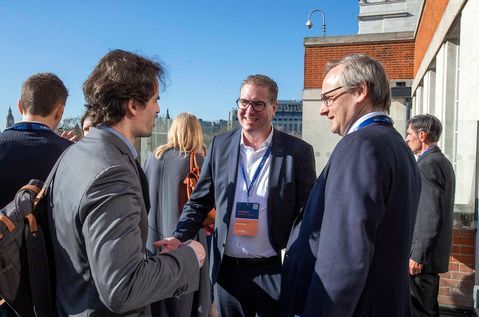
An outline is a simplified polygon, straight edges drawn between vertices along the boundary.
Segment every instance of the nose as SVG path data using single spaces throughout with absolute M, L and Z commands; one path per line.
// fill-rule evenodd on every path
M 328 114 L 329 110 L 329 108 L 326 103 L 322 103 L 320 107 L 320 115 L 324 116 Z

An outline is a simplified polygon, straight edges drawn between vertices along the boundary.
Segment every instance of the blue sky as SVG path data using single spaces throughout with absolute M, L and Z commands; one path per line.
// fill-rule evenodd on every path
M 185 110 L 207 120 L 227 119 L 228 111 L 235 106 L 234 102 L 238 95 L 241 80 L 251 73 L 264 73 L 278 82 L 280 99 L 301 99 L 303 81 L 304 37 L 321 36 L 321 14 L 313 14 L 313 29 L 306 29 L 305 24 L 309 12 L 314 9 L 322 9 L 326 15 L 327 35 L 348 35 L 357 33 L 357 18 L 359 7 L 357 0 L 213 0 L 152 1 L 94 0 L 0 0 L 0 129 L 4 130 L 7 111 L 11 105 L 16 122 L 21 119 L 17 106 L 22 82 L 30 75 L 39 72 L 54 72 L 63 80 L 69 91 L 64 119 L 82 115 L 84 101 L 81 87 L 98 60 L 111 49 L 129 50 L 160 61 L 167 66 L 169 84 L 160 96 L 161 116 L 165 115 L 167 107 L 172 117 Z

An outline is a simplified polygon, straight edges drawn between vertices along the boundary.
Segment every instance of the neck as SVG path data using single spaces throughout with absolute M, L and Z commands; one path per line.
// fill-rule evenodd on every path
M 58 126 L 58 122 L 51 116 L 44 117 L 36 115 L 29 114 L 25 114 L 21 117 L 23 121 L 32 122 L 38 122 L 47 125 L 51 130 L 55 130 Z
M 347 129 L 344 133 L 345 134 L 349 133 L 348 132 L 354 124 L 357 121 L 363 116 L 369 113 L 377 111 L 381 111 L 380 110 L 376 110 L 372 105 L 368 104 L 367 104 L 364 106 L 359 108 L 359 110 L 353 117 Z
M 131 133 L 126 124 L 123 120 L 111 126 L 114 129 L 124 136 L 124 137 L 128 139 L 128 140 L 131 144 L 135 144 L 135 136 Z
M 423 154 L 430 148 L 436 145 L 438 143 L 422 143 L 422 147 L 420 151 L 417 155 L 419 156 Z
M 243 141 L 245 145 L 252 147 L 255 151 L 259 149 L 260 145 L 267 139 L 271 131 L 272 127 L 269 127 L 271 128 L 265 130 L 264 132 L 258 133 L 250 133 L 246 131 L 243 130 Z

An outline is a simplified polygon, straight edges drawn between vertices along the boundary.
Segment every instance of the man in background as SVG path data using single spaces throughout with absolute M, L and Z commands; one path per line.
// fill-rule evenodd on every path
M 425 316 L 439 316 L 438 294 L 439 290 L 439 273 L 443 273 L 448 271 L 449 260 L 452 236 L 452 226 L 454 205 L 455 179 L 454 171 L 451 164 L 441 151 L 437 144 L 442 131 L 442 123 L 435 117 L 426 113 L 426 115 L 417 115 L 409 120 L 408 125 L 406 141 L 413 152 L 416 156 L 422 180 L 422 187 L 413 238 L 409 265 L 411 296 L 413 312 L 412 316 L 416 317 Z
M 67 90 L 60 78 L 51 73 L 39 73 L 30 77 L 23 83 L 18 108 L 22 116 L 22 121 L 15 124 L 0 134 L 0 173 L 1 177 L 0 188 L 0 209 L 14 199 L 16 193 L 22 186 L 27 184 L 32 179 L 37 179 L 45 181 L 51 169 L 60 155 L 72 142 L 57 135 L 54 131 L 57 127 L 62 117 L 68 94 Z M 1 306 L 7 309 L 6 304 Z

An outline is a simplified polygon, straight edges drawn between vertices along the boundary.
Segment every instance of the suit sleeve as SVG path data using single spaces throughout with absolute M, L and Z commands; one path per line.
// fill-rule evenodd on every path
M 428 176 L 432 175 L 440 175 L 440 173 L 434 170 L 434 164 L 425 163 L 420 165 L 420 169 L 422 182 L 422 186 L 420 198 L 414 231 L 413 243 L 411 253 L 411 259 L 418 263 L 425 264 L 429 262 L 432 250 L 433 250 L 443 226 L 444 216 L 443 218 L 444 204 L 444 193 L 440 185 L 436 183 Z
M 82 222 L 82 228 L 90 270 L 101 300 L 110 310 L 116 313 L 123 313 L 146 305 L 156 301 L 186 292 L 194 291 L 198 287 L 199 271 L 198 262 L 194 253 L 189 247 L 181 248 L 173 252 L 147 258 L 145 254 L 140 226 L 141 214 L 144 210 L 140 185 L 127 167 L 117 165 L 106 169 L 97 176 L 85 195 L 82 208 L 86 215 Z
M 213 162 L 215 143 L 216 138 L 214 138 L 209 148 L 206 156 L 202 164 L 201 172 L 199 180 L 192 193 L 190 198 L 184 206 L 175 232 L 173 236 L 181 241 L 185 241 L 189 239 L 193 239 L 201 228 L 202 224 L 208 213 L 215 206 L 213 168 Z M 201 164 L 199 160 L 197 164 Z
M 149 185 L 149 192 L 151 204 L 150 210 L 148 214 L 148 234 L 146 248 L 150 254 L 159 254 L 160 250 L 154 247 L 153 248 L 153 243 L 161 239 L 159 232 L 160 231 L 157 225 L 159 211 L 155 209 L 158 207 L 157 197 L 156 199 L 155 195 L 158 189 L 153 187 L 154 185 L 152 184 L 154 177 L 150 174 L 154 173 L 149 169 L 154 169 L 150 166 L 152 166 L 154 157 L 150 156 L 145 162 L 144 171 L 148 179 Z
M 388 178 L 389 173 L 374 147 L 368 141 L 349 138 L 349 142 L 340 142 L 331 161 L 325 192 L 323 221 L 321 227 L 319 239 L 314 251 L 317 256 L 311 284 L 306 301 L 304 316 L 316 316 L 320 310 L 322 316 L 352 316 L 365 284 L 374 252 L 377 228 L 385 213 L 384 196 L 384 188 L 388 187 Z
M 300 211 L 299 210 L 305 206 L 309 196 L 311 190 L 316 180 L 315 161 L 313 148 L 309 143 L 303 152 L 301 157 L 298 161 L 298 165 L 296 173 L 297 175 L 295 179 L 296 183 L 297 193 L 297 203 L 296 210 Z

